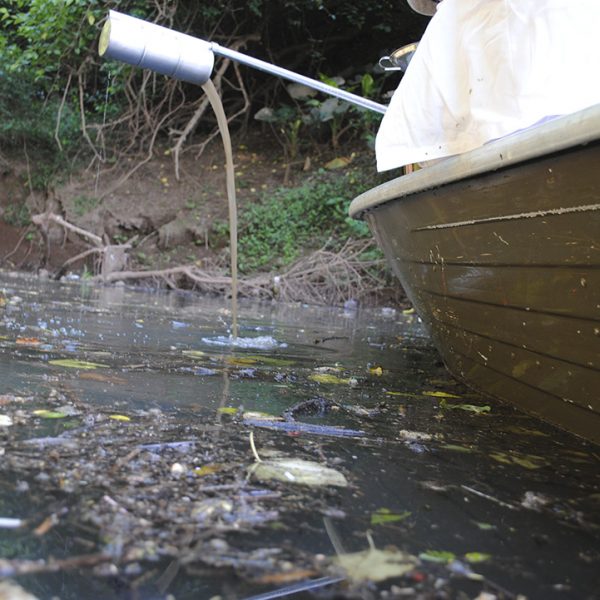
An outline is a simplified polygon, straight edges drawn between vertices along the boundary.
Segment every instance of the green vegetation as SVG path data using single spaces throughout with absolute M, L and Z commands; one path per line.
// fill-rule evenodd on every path
M 31 223 L 31 216 L 27 207 L 25 204 L 9 204 L 5 209 L 2 217 L 5 222 L 16 227 L 25 227 Z
M 342 174 L 320 171 L 299 187 L 278 189 L 271 195 L 264 197 L 261 202 L 246 207 L 239 216 L 239 267 L 241 272 L 247 273 L 254 270 L 277 268 L 291 264 L 306 248 L 317 249 L 327 244 L 332 251 L 342 245 L 345 239 L 370 237 L 366 223 L 353 220 L 347 214 L 349 204 L 355 196 L 374 184 L 361 174 L 362 169 L 355 169 Z M 217 234 L 221 243 L 226 244 L 228 232 L 228 222 L 222 221 L 214 225 L 213 232 Z
M 414 17 L 407 5 L 391 0 L 356 0 L 350 5 L 334 0 L 216 0 L 210 3 L 165 0 L 149 3 L 139 0 L 6 0 L 0 7 L 0 147 L 25 150 L 37 162 L 47 163 L 37 183 L 43 187 L 77 155 L 87 163 L 91 157 L 102 162 L 116 161 L 124 152 L 142 154 L 157 140 L 157 134 L 165 139 L 170 131 L 182 129 L 201 93 L 198 87 L 160 77 L 149 78 L 141 70 L 97 57 L 98 34 L 109 9 L 114 9 L 205 38 L 211 37 L 228 46 L 248 37 L 261 41 L 247 42 L 240 48 L 246 53 L 315 77 L 319 75 L 326 81 L 377 99 L 398 82 L 373 69 L 378 57 L 404 40 L 419 38 L 425 21 Z M 275 135 L 282 136 L 288 159 L 293 161 L 302 145 L 322 143 L 324 135 L 336 149 L 346 135 L 372 137 L 376 125 L 373 116 L 332 99 L 314 98 L 309 102 L 294 102 L 278 79 L 247 68 L 243 73 L 244 87 L 252 103 L 249 113 L 254 115 L 262 105 L 277 112 Z M 224 86 L 221 92 L 231 115 L 244 103 L 238 84 Z M 199 129 L 213 127 L 212 122 L 203 122 Z
M 75 213 L 79 216 L 83 216 L 95 208 L 98 204 L 99 200 L 94 197 L 83 195 L 75 197 L 73 201 Z

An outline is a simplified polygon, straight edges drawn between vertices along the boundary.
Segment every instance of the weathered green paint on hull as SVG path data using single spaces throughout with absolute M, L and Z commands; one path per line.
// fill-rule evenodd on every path
M 394 195 L 393 186 L 372 190 L 355 201 L 351 213 L 366 219 L 377 240 L 430 333 L 450 371 L 475 388 L 512 403 L 552 423 L 600 444 L 600 142 L 590 142 L 511 164 L 407 194 Z

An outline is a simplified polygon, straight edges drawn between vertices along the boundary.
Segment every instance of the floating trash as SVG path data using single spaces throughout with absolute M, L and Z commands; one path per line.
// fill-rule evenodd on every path
M 347 487 L 348 483 L 344 475 L 340 472 L 315 462 L 300 459 L 288 458 L 280 459 L 264 460 L 252 466 L 250 470 L 251 475 L 257 480 L 262 481 L 276 480 L 288 483 L 311 486 L 330 486 Z
M 287 347 L 287 343 L 279 342 L 271 336 L 244 337 L 236 336 L 218 336 L 216 337 L 203 337 L 202 342 L 210 345 L 243 348 L 247 348 L 267 350 L 277 348 L 283 348 Z

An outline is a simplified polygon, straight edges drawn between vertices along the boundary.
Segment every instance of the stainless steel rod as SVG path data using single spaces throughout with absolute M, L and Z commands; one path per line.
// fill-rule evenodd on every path
M 229 58 L 235 61 L 265 72 L 302 84 L 306 86 L 356 105 L 362 108 L 383 114 L 385 114 L 387 107 L 371 100 L 357 95 L 344 90 L 296 73 L 286 69 L 222 46 L 212 41 L 211 49 L 215 55 Z

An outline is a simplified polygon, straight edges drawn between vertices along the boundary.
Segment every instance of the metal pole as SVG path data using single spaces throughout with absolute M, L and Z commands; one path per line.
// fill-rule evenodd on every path
M 162 74 L 193 83 L 202 84 L 209 78 L 213 68 L 214 54 L 224 57 L 268 73 L 293 81 L 369 110 L 384 114 L 386 110 L 386 106 L 346 91 L 230 49 L 213 42 L 209 42 L 111 10 L 100 37 L 99 52 L 101 56 L 118 60 L 143 68 L 148 68 Z
M 286 69 L 227 48 L 223 47 L 213 41 L 210 48 L 216 55 L 229 58 L 235 61 L 265 72 L 284 78 L 346 101 L 356 105 L 362 108 L 385 114 L 387 107 L 371 100 L 354 94 L 339 88 L 334 87 L 322 82 L 296 73 Z

